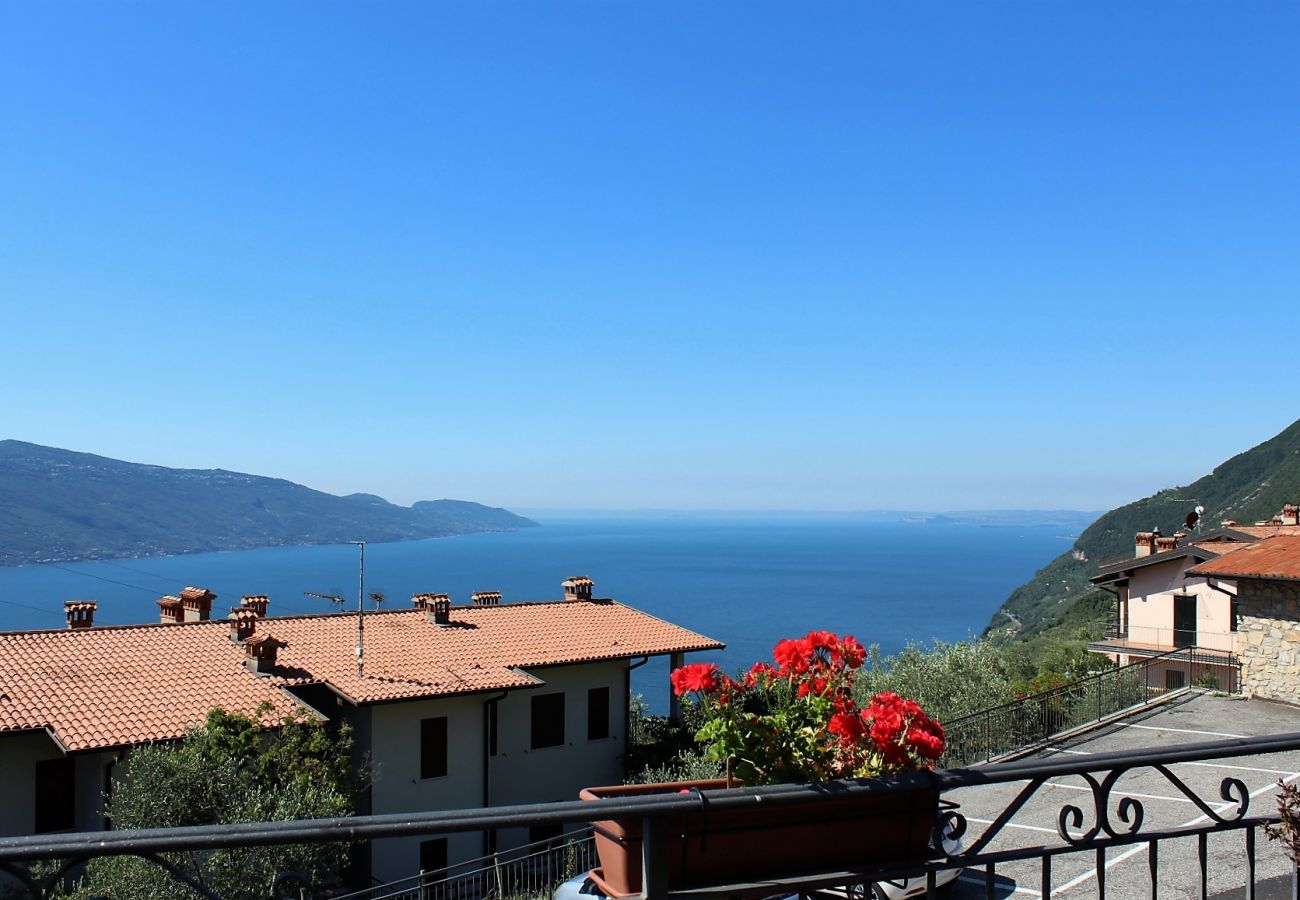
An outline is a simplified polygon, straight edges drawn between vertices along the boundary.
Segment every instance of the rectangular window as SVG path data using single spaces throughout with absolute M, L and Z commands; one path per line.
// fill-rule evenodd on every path
M 587 739 L 591 741 L 605 739 L 610 736 L 610 691 L 608 687 L 589 689 L 587 697 Z
M 34 829 L 36 833 L 70 830 L 75 827 L 75 760 L 69 757 L 37 762 L 35 766 L 35 792 Z
M 531 749 L 538 749 L 563 745 L 565 741 L 565 696 L 563 692 L 535 695 L 531 699 Z
M 446 716 L 420 720 L 420 779 L 426 779 L 446 776 L 448 768 L 448 750 L 447 743 L 448 733 Z
M 448 842 L 447 837 L 422 841 L 419 846 L 419 858 L 420 871 L 424 873 L 435 873 L 444 871 L 448 866 Z

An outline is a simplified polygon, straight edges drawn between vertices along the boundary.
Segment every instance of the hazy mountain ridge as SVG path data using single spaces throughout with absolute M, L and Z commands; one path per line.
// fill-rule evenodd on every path
M 420 501 L 406 508 L 365 493 L 339 497 L 286 480 L 223 470 L 175 469 L 129 462 L 13 440 L 0 441 L 0 564 L 171 554 L 290 545 L 339 543 L 350 540 L 398 541 L 486 531 L 508 531 L 537 524 L 506 510 L 458 500 Z
M 1085 530 L 1071 548 L 1038 572 L 1033 579 L 1015 590 L 989 623 L 988 630 L 1007 626 L 1006 612 L 1021 622 L 1021 634 L 1031 634 L 1061 619 L 1077 600 L 1091 589 L 1087 579 L 1096 573 L 1099 562 L 1133 554 L 1135 533 L 1156 528 L 1169 535 L 1182 528 L 1186 515 L 1198 504 L 1204 507 L 1201 530 L 1216 528 L 1222 520 L 1230 519 L 1245 523 L 1268 519 L 1279 512 L 1284 503 L 1300 501 L 1300 421 L 1296 421 L 1274 437 L 1220 464 L 1209 474 L 1188 485 L 1164 489 L 1151 496 L 1107 512 Z

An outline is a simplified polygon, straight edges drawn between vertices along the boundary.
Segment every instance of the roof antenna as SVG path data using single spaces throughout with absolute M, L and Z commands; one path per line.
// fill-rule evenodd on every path
M 358 546 L 359 550 L 359 574 L 357 634 L 356 654 L 358 679 L 363 677 L 363 630 L 365 589 L 364 584 L 365 558 L 366 541 L 349 541 L 348 543 Z

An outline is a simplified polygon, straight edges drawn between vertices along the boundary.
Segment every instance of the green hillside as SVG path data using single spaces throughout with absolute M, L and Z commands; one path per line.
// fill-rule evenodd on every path
M 398 506 L 373 495 L 357 494 L 340 497 L 283 480 L 221 470 L 185 470 L 138 464 L 11 440 L 0 441 L 0 566 L 45 561 L 170 554 L 287 545 L 342 543 L 349 540 L 380 542 L 427 538 L 483 531 L 509 531 L 536 524 L 505 510 L 457 500 L 420 501 L 411 507 Z
M 1074 603 L 1091 589 L 1087 579 L 1096 573 L 1099 562 L 1132 554 L 1134 533 L 1158 528 L 1166 535 L 1181 529 L 1185 516 L 1195 504 L 1186 500 L 1192 497 L 1205 508 L 1202 528 L 1216 527 L 1225 518 L 1247 523 L 1268 519 L 1278 513 L 1284 503 L 1300 501 L 1300 420 L 1273 438 L 1222 463 L 1213 472 L 1188 485 L 1168 489 L 1106 513 L 1082 533 L 1071 549 L 1040 570 L 1031 581 L 1015 590 L 990 623 L 986 632 L 1000 631 L 1014 624 L 1007 614 L 1020 620 L 1019 636 L 1030 637 L 1060 622 Z

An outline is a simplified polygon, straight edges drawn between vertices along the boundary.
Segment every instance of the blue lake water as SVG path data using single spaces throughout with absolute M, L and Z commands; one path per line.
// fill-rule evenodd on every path
M 541 527 L 522 531 L 367 546 L 366 590 L 386 593 L 388 605 L 404 607 L 416 591 L 446 592 L 463 604 L 473 590 L 501 590 L 505 601 L 559 599 L 564 577 L 586 573 L 595 579 L 597 592 L 728 643 L 728 650 L 706 656 L 730 670 L 767 657 L 777 639 L 821 628 L 851 634 L 892 654 L 911 642 L 963 639 L 980 631 L 1011 590 L 1068 547 L 1072 536 L 1051 527 L 989 527 L 868 522 L 845 519 L 681 518 L 544 518 Z M 331 604 L 304 596 L 304 591 L 344 595 L 355 610 L 357 593 L 357 549 L 348 545 L 282 548 L 0 569 L 0 625 L 4 630 L 63 627 L 62 601 L 74 598 L 97 598 L 96 625 L 157 621 L 156 598 L 189 585 L 207 586 L 219 595 L 214 614 L 238 603 L 240 594 L 267 593 L 273 615 L 330 611 Z M 659 708 L 665 673 L 662 662 L 638 671 L 637 681 Z

